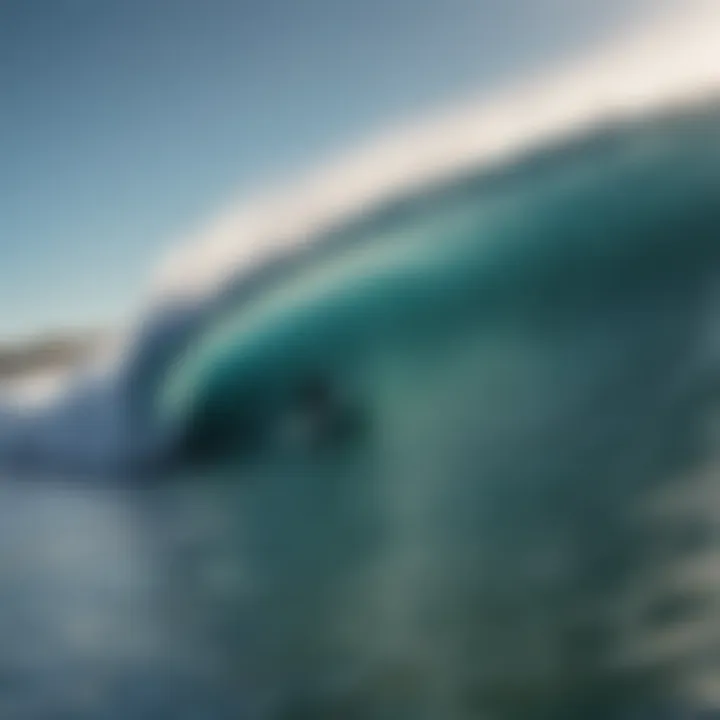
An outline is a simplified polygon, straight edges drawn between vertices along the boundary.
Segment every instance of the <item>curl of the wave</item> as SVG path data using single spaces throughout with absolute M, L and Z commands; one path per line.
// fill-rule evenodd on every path
M 55 384 L 45 400 L 27 404 L 12 393 L 3 403 L 0 425 L 0 453 L 19 466 L 110 468 L 156 464 L 172 454 L 177 428 L 159 422 L 155 406 L 158 392 L 176 364 L 223 312 L 282 280 L 287 269 L 333 252 L 338 239 L 359 226 L 370 232 L 394 216 L 408 212 L 439 193 L 450 192 L 482 176 L 501 175 L 537 156 L 561 154 L 581 138 L 656 133 L 683 118 L 687 132 L 674 142 L 683 142 L 693 134 L 694 116 L 716 113 L 717 69 L 720 64 L 720 14 L 714 4 L 699 2 L 678 16 L 670 15 L 649 28 L 557 72 L 414 127 L 399 129 L 281 191 L 247 203 L 225 214 L 199 233 L 161 266 L 157 282 L 137 321 L 131 322 L 117 346 L 92 368 Z

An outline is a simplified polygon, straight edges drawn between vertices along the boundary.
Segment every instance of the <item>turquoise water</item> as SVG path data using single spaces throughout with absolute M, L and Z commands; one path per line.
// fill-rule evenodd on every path
M 590 718 L 663 717 L 668 708 L 720 707 L 714 632 L 718 617 L 716 439 L 720 232 L 720 127 L 714 107 L 600 132 L 414 197 L 336 232 L 216 318 L 165 376 L 155 395 L 157 419 L 179 432 L 171 471 L 142 482 L 6 482 L 0 506 L 5 561 L 0 626 L 7 639 L 0 660 L 10 679 L 1 702 L 14 703 L 20 717 L 133 717 L 584 720 Z

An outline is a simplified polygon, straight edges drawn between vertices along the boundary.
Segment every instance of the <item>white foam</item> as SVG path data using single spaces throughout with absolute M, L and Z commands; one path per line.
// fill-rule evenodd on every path
M 249 274 L 269 258 L 310 241 L 324 229 L 353 216 L 389 196 L 442 179 L 468 167 L 502 161 L 536 144 L 580 130 L 604 120 L 641 115 L 668 105 L 686 103 L 715 92 L 720 88 L 720 2 L 688 1 L 683 8 L 659 17 L 649 26 L 615 39 L 611 44 L 546 77 L 533 78 L 481 102 L 471 102 L 426 122 L 375 139 L 340 160 L 277 192 L 243 202 L 216 217 L 190 238 L 162 264 L 153 298 L 195 297 L 206 295 L 231 275 Z

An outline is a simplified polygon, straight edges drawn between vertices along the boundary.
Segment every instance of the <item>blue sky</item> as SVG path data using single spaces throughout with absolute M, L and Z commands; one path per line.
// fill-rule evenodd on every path
M 183 236 L 238 196 L 272 184 L 387 126 L 403 122 L 571 56 L 602 39 L 660 0 L 275 0 L 0 0 L 0 337 L 29 334 L 50 328 L 110 323 L 123 315 L 146 285 L 158 258 Z

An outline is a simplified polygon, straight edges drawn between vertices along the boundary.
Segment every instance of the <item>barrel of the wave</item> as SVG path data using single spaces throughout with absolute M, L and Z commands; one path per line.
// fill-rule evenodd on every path
M 710 430 L 715 409 L 720 251 L 720 114 L 712 107 L 601 130 L 564 146 L 528 155 L 510 166 L 464 176 L 404 200 L 400 210 L 318 239 L 320 250 L 213 323 L 162 386 L 158 417 L 181 431 L 177 454 L 191 483 L 204 482 L 221 508 L 237 515 L 233 543 L 246 580 L 219 603 L 204 628 L 225 662 L 243 674 L 244 684 L 322 717 L 465 718 L 612 718 L 656 708 L 720 705 L 708 631 L 717 621 L 717 580 L 713 575 L 711 478 L 716 465 Z

